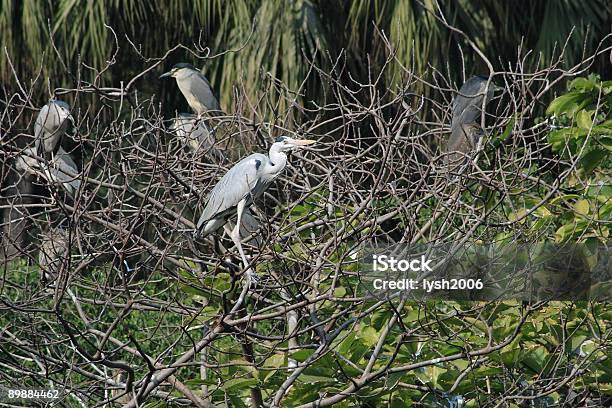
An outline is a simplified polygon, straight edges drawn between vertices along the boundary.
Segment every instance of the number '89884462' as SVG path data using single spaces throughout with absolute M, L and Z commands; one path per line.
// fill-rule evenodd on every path
M 4 389 L 2 393 L 0 393 L 0 400 L 6 398 L 10 400 L 23 399 L 58 399 L 60 395 L 60 391 L 56 389 Z

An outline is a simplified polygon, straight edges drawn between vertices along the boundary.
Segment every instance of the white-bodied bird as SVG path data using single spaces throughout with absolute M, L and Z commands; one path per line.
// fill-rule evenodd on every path
M 39 154 L 53 153 L 59 145 L 62 137 L 68 128 L 69 123 L 73 120 L 70 110 L 70 106 L 65 102 L 58 100 L 52 100 L 42 107 L 36 119 L 34 127 L 35 145 Z
M 282 136 L 277 138 L 270 148 L 269 154 L 254 153 L 243 159 L 231 168 L 220 180 L 208 195 L 205 208 L 196 225 L 196 235 L 206 236 L 222 227 L 235 215 L 238 217 L 230 236 L 238 249 L 246 268 L 248 264 L 241 243 L 240 228 L 242 221 L 243 214 L 283 171 L 287 163 L 287 152 L 316 142 L 313 140 L 299 140 L 286 136 Z

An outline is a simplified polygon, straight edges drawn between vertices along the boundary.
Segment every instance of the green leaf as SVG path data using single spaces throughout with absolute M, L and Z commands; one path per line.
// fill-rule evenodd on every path
M 521 359 L 521 348 L 517 348 L 505 351 L 504 351 L 500 353 L 501 360 L 503 364 L 510 368 L 515 367 L 515 366 Z
M 247 406 L 241 397 L 237 395 L 231 394 L 228 395 L 232 407 L 240 408 L 245 407 Z
M 583 199 L 577 201 L 574 206 L 575 212 L 582 215 L 587 215 L 589 212 L 589 203 L 587 200 Z
M 367 346 L 372 346 L 377 343 L 379 336 L 375 329 L 371 326 L 366 326 L 360 333 L 360 337 Z
M 601 206 L 598 212 L 599 216 L 599 219 L 604 220 L 606 220 L 609 216 L 609 215 L 612 211 L 612 199 Z
M 313 352 L 313 350 L 307 349 L 302 349 L 304 350 L 300 350 L 293 353 L 291 353 L 291 357 L 299 362 L 303 362 L 307 360 Z
M 545 114 L 554 114 L 558 116 L 562 114 L 566 114 L 571 115 L 578 107 L 578 102 L 582 100 L 584 97 L 583 93 L 571 92 L 560 96 L 553 100 L 547 109 Z
M 336 380 L 333 378 L 322 376 L 303 374 L 298 377 L 301 382 L 306 383 L 334 383 Z
M 586 78 L 577 78 L 572 81 L 569 85 L 569 89 L 574 89 L 579 90 L 584 92 L 587 91 L 591 91 L 597 88 L 598 84 Z
M 540 373 L 544 367 L 544 363 L 546 358 L 548 354 L 547 350 L 543 347 L 536 347 L 527 352 L 522 362 L 528 367 L 535 373 Z
M 278 368 L 284 365 L 285 361 L 285 356 L 281 354 L 276 354 L 266 359 L 264 363 L 264 367 L 269 368 Z
M 182 291 L 188 294 L 196 296 L 206 297 L 210 296 L 210 293 L 192 286 L 187 285 L 183 284 L 179 284 Z
M 578 127 L 587 130 L 591 128 L 593 124 L 592 117 L 591 119 L 592 112 L 591 112 L 584 110 L 580 110 L 576 115 L 576 119 Z
M 594 168 L 598 166 L 601 161 L 609 154 L 607 151 L 597 149 L 591 151 L 586 154 L 581 158 L 580 162 L 585 172 L 588 173 L 592 172 Z
M 185 381 L 185 384 L 191 386 L 195 387 L 203 385 L 214 385 L 218 384 L 218 383 L 217 379 L 211 378 L 206 379 L 194 378 L 195 379 L 190 379 Z
M 612 151 L 612 137 L 601 137 L 599 141 L 604 147 L 610 151 Z
M 564 195 L 558 196 L 552 199 L 550 203 L 554 205 L 558 204 L 562 202 L 567 201 L 574 199 L 579 199 L 581 196 L 577 194 L 568 194 Z
M 533 213 L 537 216 L 545 218 L 551 216 L 552 214 L 549 210 L 545 205 L 543 205 L 535 209 Z
M 254 386 L 257 384 L 257 380 L 253 378 L 237 378 L 229 380 L 222 384 L 222 388 L 227 391 L 237 388 L 249 388 Z
M 356 338 L 355 333 L 356 332 L 352 331 L 350 333 L 343 338 L 342 339 L 340 343 L 337 347 L 338 352 L 342 354 L 347 354 L 351 349 L 351 347 Z
M 334 291 L 334 297 L 342 297 L 346 295 L 346 288 L 342 287 L 336 287 Z
M 555 233 L 555 239 L 558 243 L 566 241 L 567 238 L 573 233 L 575 226 L 573 223 L 569 223 L 571 224 L 566 224 L 557 229 Z

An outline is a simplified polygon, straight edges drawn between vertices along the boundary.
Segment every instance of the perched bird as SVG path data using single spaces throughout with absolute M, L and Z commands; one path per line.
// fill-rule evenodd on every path
M 190 64 L 184 63 L 178 63 L 168 72 L 161 75 L 160 78 L 169 77 L 174 77 L 182 94 L 183 94 L 191 108 L 200 116 L 207 113 L 213 115 L 222 113 L 218 98 L 208 80 L 197 68 Z
M 215 161 L 220 162 L 226 161 L 225 153 L 214 146 L 216 142 L 213 129 L 202 120 L 195 115 L 185 113 L 181 113 L 178 117 L 173 120 L 170 130 L 177 136 L 183 145 L 187 146 L 190 151 L 196 153 L 199 149 L 207 152 Z
M 235 165 L 225 174 L 208 195 L 206 206 L 196 225 L 196 236 L 200 234 L 205 236 L 215 231 L 226 224 L 230 218 L 237 214 L 236 224 L 230 235 L 238 249 L 245 265 L 248 264 L 241 245 L 240 227 L 245 210 L 253 204 L 254 200 L 258 198 L 280 174 L 287 165 L 287 152 L 316 142 L 312 140 L 297 140 L 284 135 L 277 138 L 270 148 L 269 155 L 254 153 L 243 159 Z
M 62 265 L 66 262 L 69 251 L 69 242 L 68 232 L 64 229 L 58 228 L 54 228 L 47 231 L 41 235 L 41 240 L 38 259 L 39 265 L 41 269 L 41 277 L 44 283 L 53 283 L 58 277 L 62 269 Z
M 69 105 L 62 101 L 52 100 L 41 109 L 34 124 L 35 143 L 33 148 L 25 148 L 17 158 L 15 168 L 21 174 L 27 176 L 41 176 L 51 183 L 61 184 L 71 195 L 79 188 L 80 184 L 77 165 L 72 158 L 61 146 L 61 139 L 68 127 L 69 121 L 73 123 L 74 119 L 71 114 Z
M 459 94 L 454 98 L 452 108 L 451 134 L 448 140 L 445 151 L 449 153 L 456 152 L 461 152 L 450 155 L 449 160 L 454 161 L 459 159 L 475 149 L 482 136 L 482 130 L 480 127 L 480 120 L 483 104 L 483 100 L 486 94 L 486 103 L 490 102 L 493 98 L 495 90 L 503 89 L 490 82 L 488 89 L 486 89 L 488 78 L 483 76 L 473 76 L 465 82 L 459 91 Z
M 71 156 L 60 147 L 49 161 L 37 155 L 35 148 L 25 148 L 17 158 L 16 163 L 16 169 L 19 173 L 30 176 L 40 176 L 47 180 L 49 183 L 61 185 L 68 193 L 73 194 L 80 186 L 80 180 L 78 177 L 78 169 Z
M 42 107 L 36 119 L 34 127 L 35 145 L 39 154 L 50 153 L 54 152 L 60 145 L 61 138 L 65 133 L 68 127 L 69 122 L 74 121 L 70 112 L 70 108 L 68 104 L 59 100 L 52 100 Z

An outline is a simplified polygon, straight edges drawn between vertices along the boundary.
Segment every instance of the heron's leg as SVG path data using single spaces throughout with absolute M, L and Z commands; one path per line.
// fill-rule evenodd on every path
M 256 281 L 256 275 L 249 266 L 249 263 L 245 255 L 244 251 L 242 247 L 240 233 L 240 226 L 242 222 L 242 215 L 246 207 L 246 199 L 242 199 L 237 206 L 237 219 L 236 224 L 231 234 L 231 237 L 238 249 L 244 265 L 247 275 L 252 281 Z

